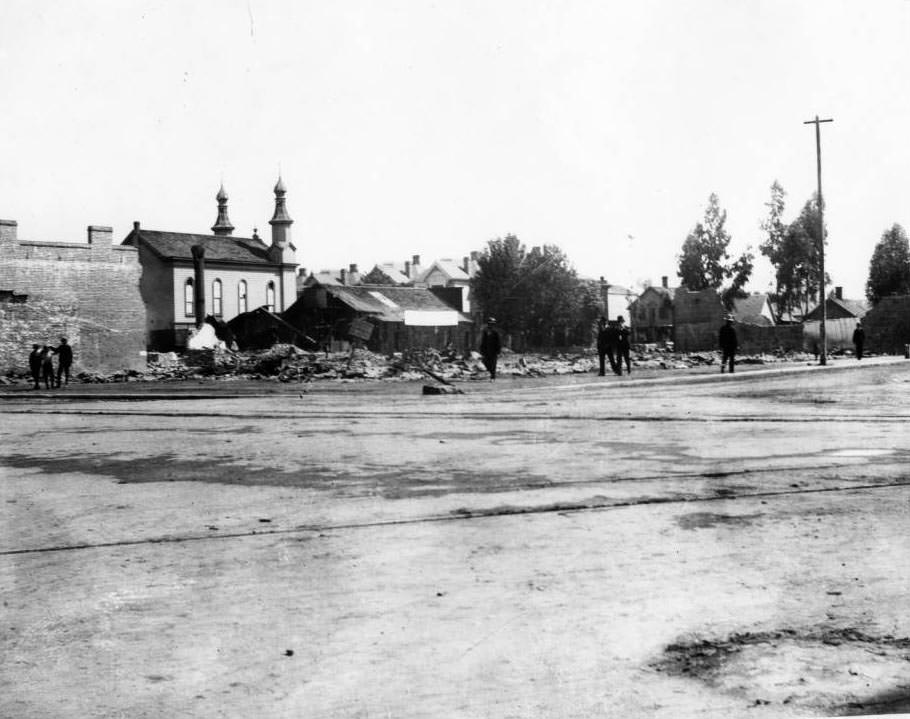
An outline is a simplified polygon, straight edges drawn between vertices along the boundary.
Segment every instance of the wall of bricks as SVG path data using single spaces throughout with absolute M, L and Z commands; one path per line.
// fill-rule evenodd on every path
M 19 242 L 16 235 L 16 223 L 0 219 L 0 289 L 28 295 L 24 304 L 4 304 L 0 309 L 0 373 L 27 369 L 27 356 L 33 342 L 57 345 L 61 336 L 67 337 L 74 350 L 74 370 L 103 372 L 144 366 L 145 334 L 145 309 L 139 291 L 141 269 L 135 249 L 112 245 L 112 230 L 107 227 L 90 226 L 88 242 L 84 244 Z

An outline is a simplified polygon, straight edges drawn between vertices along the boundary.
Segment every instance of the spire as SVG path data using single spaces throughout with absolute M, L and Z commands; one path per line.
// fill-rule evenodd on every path
M 276 198 L 275 203 L 275 211 L 273 217 L 270 222 L 273 226 L 278 223 L 283 223 L 290 224 L 294 222 L 287 213 L 285 202 L 286 187 L 280 175 L 274 189 L 274 193 Z
M 216 196 L 218 204 L 218 216 L 215 224 L 211 229 L 215 235 L 224 236 L 230 236 L 234 230 L 234 226 L 231 223 L 228 216 L 227 206 L 228 196 L 222 183 L 219 191 Z
M 286 187 L 280 175 L 274 188 L 275 200 L 275 210 L 272 219 L 268 222 L 272 227 L 272 245 L 282 248 L 287 247 L 290 241 L 290 226 L 293 222 L 286 209 L 285 201 Z

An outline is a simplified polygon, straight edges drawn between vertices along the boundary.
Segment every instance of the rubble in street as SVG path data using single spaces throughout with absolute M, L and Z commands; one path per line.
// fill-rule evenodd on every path
M 308 351 L 291 344 L 277 344 L 266 350 L 236 351 L 222 348 L 189 350 L 179 353 L 148 353 L 145 371 L 128 370 L 107 374 L 80 372 L 73 377 L 73 382 L 93 383 L 144 382 L 174 382 L 203 379 L 220 380 L 258 380 L 291 383 L 307 383 L 317 381 L 427 381 L 429 376 L 444 386 L 451 382 L 489 379 L 477 352 L 465 357 L 432 349 L 411 350 L 386 356 L 358 348 L 354 352 L 330 353 Z M 597 374 L 598 356 L 592 348 L 574 351 L 520 354 L 505 350 L 499 360 L 499 375 L 526 378 L 576 374 Z M 684 354 L 644 344 L 631 352 L 633 368 L 641 370 L 687 370 L 719 364 L 719 354 L 710 352 Z M 764 364 L 815 361 L 815 356 L 804 353 L 781 352 L 737 357 L 737 364 Z M 30 382 L 30 376 L 19 374 L 6 377 L 6 383 Z

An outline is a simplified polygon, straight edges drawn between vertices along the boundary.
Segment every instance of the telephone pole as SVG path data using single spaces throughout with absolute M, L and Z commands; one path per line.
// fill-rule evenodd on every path
M 824 233 L 824 206 L 822 193 L 820 135 L 820 123 L 833 122 L 833 119 L 819 119 L 817 114 L 814 120 L 807 121 L 803 124 L 814 124 L 816 133 L 817 161 L 817 190 L 819 221 L 820 249 L 819 259 L 820 277 L 820 288 L 819 292 L 820 298 L 821 314 L 819 335 L 820 345 L 820 365 L 827 365 L 826 316 L 825 274 L 824 251 L 825 238 Z

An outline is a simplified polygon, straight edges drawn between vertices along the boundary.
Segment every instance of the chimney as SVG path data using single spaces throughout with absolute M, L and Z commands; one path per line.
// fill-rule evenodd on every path
M 18 242 L 17 235 L 17 221 L 0 219 L 0 245 L 14 245 Z
M 411 264 L 409 261 L 405 261 L 404 266 L 404 273 L 409 279 L 411 275 Z
M 463 257 L 463 269 L 466 274 L 470 275 L 470 262 L 469 257 Z
M 205 251 L 202 245 L 197 244 L 191 247 L 191 251 L 193 259 L 194 273 L 194 309 L 195 325 L 197 329 L 200 329 L 204 323 L 205 311 L 205 289 L 204 266 L 204 255 Z
M 89 244 L 98 246 L 102 248 L 106 246 L 109 247 L 112 245 L 112 227 L 104 226 L 90 225 L 87 229 Z
M 340 272 L 340 282 L 343 286 L 347 285 L 347 273 L 345 269 L 341 269 Z
M 358 265 L 354 263 L 349 264 L 349 284 L 353 286 L 360 284 L 360 275 L 358 269 Z
M 839 300 L 843 300 L 842 286 L 835 286 L 835 298 Z
M 662 276 L 661 281 L 663 289 L 664 288 L 668 288 L 668 276 Z

